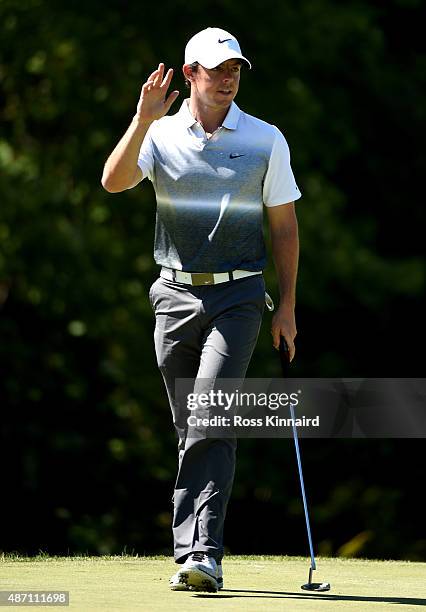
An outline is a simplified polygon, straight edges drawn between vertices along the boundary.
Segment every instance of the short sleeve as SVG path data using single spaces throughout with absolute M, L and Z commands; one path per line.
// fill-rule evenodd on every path
M 144 178 L 147 177 L 152 181 L 154 165 L 154 160 L 152 142 L 152 131 L 154 124 L 153 122 L 148 130 L 141 146 L 138 158 L 138 165 L 142 172 Z
M 276 131 L 268 166 L 263 185 L 263 201 L 266 206 L 274 206 L 295 201 L 301 197 L 301 193 L 296 183 L 290 164 L 290 151 L 286 140 L 282 133 L 274 126 Z

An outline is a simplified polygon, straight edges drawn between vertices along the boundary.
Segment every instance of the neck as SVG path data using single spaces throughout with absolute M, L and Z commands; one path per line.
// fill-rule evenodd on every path
M 229 110 L 230 104 L 227 108 L 219 107 L 220 108 L 209 106 L 204 104 L 192 94 L 189 100 L 189 108 L 193 116 L 203 127 L 207 133 L 212 133 L 221 126 Z

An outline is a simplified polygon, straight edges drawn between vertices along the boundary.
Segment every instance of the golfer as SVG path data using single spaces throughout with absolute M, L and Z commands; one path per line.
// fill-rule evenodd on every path
M 281 334 L 286 338 L 292 360 L 296 333 L 294 309 L 298 254 L 298 234 L 294 203 L 301 195 L 291 170 L 289 148 L 283 135 L 276 127 L 243 112 L 234 102 L 240 83 L 241 71 L 252 65 L 242 54 L 237 38 L 225 30 L 210 27 L 194 35 L 186 45 L 183 72 L 190 94 L 175 115 L 166 116 L 179 94 L 178 90 L 167 94 L 174 72 L 161 63 L 143 85 L 136 113 L 128 129 L 106 162 L 102 179 L 103 188 L 113 193 L 133 188 L 146 177 L 153 183 L 157 199 L 154 257 L 161 269 L 149 292 L 149 298 L 156 318 L 154 337 L 157 362 L 164 380 L 179 440 L 179 463 L 174 492 L 173 538 L 175 560 L 181 567 L 170 580 L 172 590 L 198 590 L 215 591 L 223 587 L 222 557 L 224 520 L 234 478 L 236 443 L 234 439 L 191 439 L 181 418 L 182 410 L 175 389 L 175 380 L 182 378 L 214 380 L 218 378 L 244 378 L 258 337 L 265 301 L 265 286 L 262 274 L 266 261 L 262 227 L 264 206 L 268 217 L 273 257 L 278 278 L 280 301 L 272 320 L 273 346 L 278 349 Z

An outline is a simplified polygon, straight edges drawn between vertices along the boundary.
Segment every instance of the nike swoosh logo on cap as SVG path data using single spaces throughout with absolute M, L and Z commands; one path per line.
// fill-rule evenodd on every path
M 240 154 L 232 153 L 229 155 L 230 159 L 238 158 L 246 155 L 244 154 Z
M 218 39 L 218 43 L 221 43 L 219 44 L 229 41 L 233 39 L 222 39 L 224 40 Z

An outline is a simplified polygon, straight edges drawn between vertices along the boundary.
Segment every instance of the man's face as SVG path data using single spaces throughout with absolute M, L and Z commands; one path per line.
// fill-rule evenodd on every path
M 230 59 L 220 64 L 211 70 L 199 65 L 197 71 L 192 73 L 193 78 L 192 85 L 192 91 L 201 102 L 209 106 L 217 108 L 227 108 L 235 97 L 238 91 L 240 78 L 241 62 L 236 59 Z

